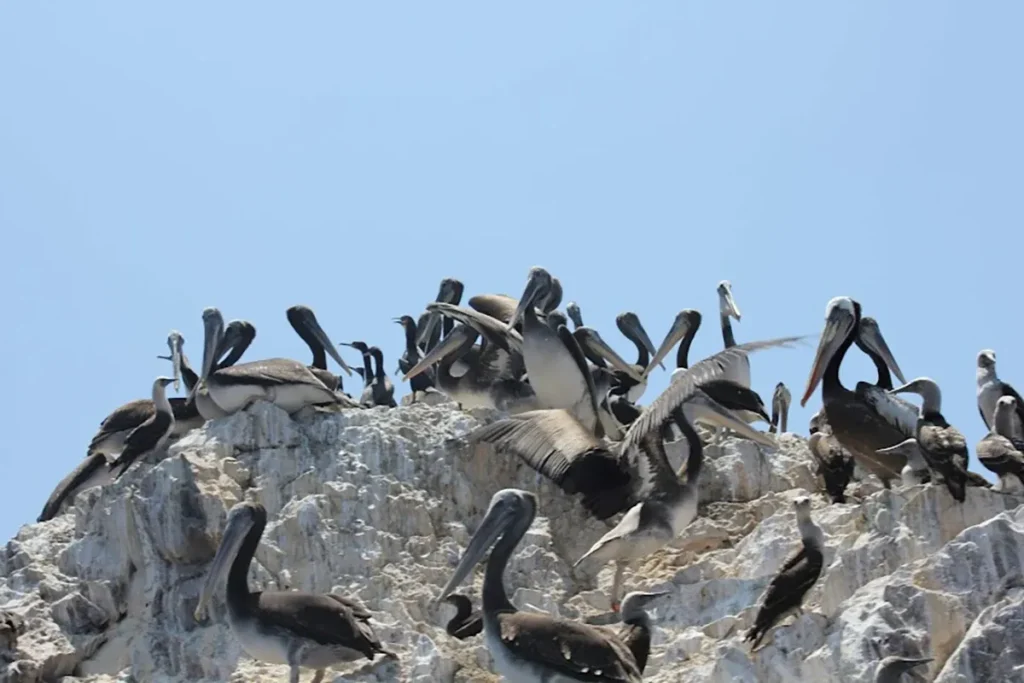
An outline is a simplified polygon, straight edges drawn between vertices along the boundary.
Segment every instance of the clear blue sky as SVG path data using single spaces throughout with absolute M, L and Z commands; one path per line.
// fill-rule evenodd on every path
M 5 3 L 0 6 L 0 224 L 6 253 L 1 277 L 6 328 L 1 337 L 4 484 L 0 502 L 0 540 L 36 517 L 55 483 L 77 464 L 102 418 L 123 402 L 148 395 L 170 329 L 181 330 L 192 358 L 201 357 L 201 310 L 210 304 L 259 328 L 248 359 L 284 355 L 306 360 L 308 352 L 284 319 L 287 305 L 307 303 L 336 342 L 363 339 L 383 347 L 391 371 L 403 338 L 391 317 L 421 311 L 444 275 L 462 278 L 468 292 L 520 292 L 531 264 L 557 274 L 589 323 L 625 354 L 632 350 L 613 326 L 615 313 L 635 309 L 657 344 L 678 310 L 693 306 L 706 315 L 693 352 L 700 358 L 721 348 L 715 285 L 729 278 L 744 318 L 735 330 L 739 341 L 820 330 L 827 301 L 835 295 L 854 295 L 877 320 L 908 377 L 930 375 L 942 385 L 946 416 L 975 443 L 984 433 L 975 402 L 975 354 L 984 347 L 997 349 L 1000 374 L 1024 390 L 1024 354 L 1016 272 L 1021 245 L 1024 132 L 1022 3 L 902 2 L 642 3 L 522 3 L 500 8 L 473 3 L 240 3 Z M 754 385 L 767 400 L 779 379 L 800 396 L 815 346 L 805 348 L 763 352 L 752 359 Z M 790 420 L 802 433 L 821 393 L 803 410 L 796 406 Z M 853 353 L 844 381 L 874 376 Z M 665 386 L 668 375 L 659 371 L 643 402 Z

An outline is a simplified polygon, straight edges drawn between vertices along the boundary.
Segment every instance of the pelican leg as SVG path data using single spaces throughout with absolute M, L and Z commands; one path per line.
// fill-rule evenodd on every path
M 623 577 L 627 562 L 622 559 L 616 562 L 616 568 L 611 591 L 611 605 L 612 611 L 618 613 L 621 607 Z
M 300 679 L 300 670 L 298 665 L 292 664 L 290 670 L 289 683 L 299 683 Z
M 314 677 L 311 681 L 311 683 L 321 683 L 326 672 L 322 669 L 318 669 L 315 673 Z

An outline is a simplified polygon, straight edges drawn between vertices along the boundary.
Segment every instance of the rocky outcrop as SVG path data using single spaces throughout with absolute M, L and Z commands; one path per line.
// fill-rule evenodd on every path
M 0 656 L 0 682 L 81 681 L 284 681 L 287 669 L 254 661 L 242 651 L 226 625 L 220 597 L 202 624 L 192 617 L 202 580 L 219 542 L 228 508 L 242 500 L 255 500 L 267 507 L 269 522 L 249 577 L 252 587 L 335 591 L 360 599 L 373 613 L 376 633 L 401 659 L 359 663 L 331 671 L 335 681 L 496 681 L 481 637 L 456 641 L 443 632 L 454 608 L 434 602 L 496 490 L 513 485 L 538 493 L 540 514 L 511 563 L 505 579 L 515 605 L 583 620 L 607 613 L 612 566 L 571 565 L 610 525 L 589 519 L 575 501 L 515 458 L 466 444 L 462 436 L 492 415 L 460 412 L 453 404 L 430 400 L 399 408 L 289 415 L 265 403 L 191 432 L 161 457 L 136 465 L 116 484 L 81 493 L 68 513 L 47 522 L 24 526 L 0 553 L 0 608 L 22 620 L 16 639 Z M 870 681 L 877 661 L 889 654 L 932 656 L 928 681 L 1024 681 L 1024 511 L 1018 498 L 975 487 L 961 506 L 940 486 L 884 491 L 869 480 L 851 485 L 848 505 L 828 505 L 803 438 L 785 434 L 774 451 L 735 438 L 708 449 L 701 495 L 701 514 L 684 535 L 627 573 L 627 588 L 671 588 L 651 610 L 656 626 L 645 681 L 697 682 Z M 815 519 L 828 535 L 824 572 L 806 599 L 804 614 L 778 628 L 754 654 L 741 641 L 768 581 L 799 543 L 791 500 L 813 493 Z M 462 588 L 479 604 L 481 570 Z

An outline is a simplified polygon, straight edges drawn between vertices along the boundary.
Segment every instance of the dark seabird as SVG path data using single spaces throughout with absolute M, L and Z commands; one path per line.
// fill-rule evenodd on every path
M 372 345 L 368 350 L 369 355 L 374 359 L 376 367 L 374 376 L 369 387 L 372 393 L 372 400 L 374 406 L 398 407 L 394 397 L 394 386 L 387 376 L 384 365 L 383 354 L 380 348 Z
M 450 333 L 452 326 L 449 320 L 441 324 L 440 316 L 427 311 L 420 318 L 417 322 L 417 345 L 423 353 L 427 353 L 438 345 L 442 337 Z M 462 282 L 453 278 L 444 278 L 441 282 L 436 301 L 457 305 L 461 302 L 464 291 L 464 286 Z
M 513 552 L 529 528 L 536 514 L 537 500 L 532 493 L 516 489 L 504 489 L 494 494 L 486 515 L 471 539 L 455 571 L 439 597 L 443 599 L 465 580 L 490 547 L 494 546 L 487 563 L 483 587 L 484 642 L 492 657 L 495 670 L 509 681 L 529 681 L 613 683 L 641 683 L 641 672 L 630 648 L 610 629 L 534 612 L 519 612 L 509 600 L 503 584 L 504 571 Z
M 580 306 L 574 301 L 570 301 L 566 306 L 566 312 L 568 316 L 572 321 L 574 325 L 574 329 L 576 329 L 584 326 Z
M 941 392 L 937 384 L 930 378 L 921 377 L 893 390 L 892 393 L 917 393 L 922 399 L 921 415 L 918 420 L 915 438 L 927 463 L 934 474 L 935 483 L 944 482 L 953 497 L 959 501 L 964 503 L 966 493 L 968 460 L 968 451 L 965 437 L 947 422 L 941 412 Z
M 373 396 L 371 385 L 374 379 L 374 373 L 371 357 L 369 353 L 369 347 L 364 341 L 355 341 L 348 343 L 342 341 L 339 345 L 348 346 L 355 349 L 361 353 L 363 364 L 360 375 L 363 379 L 363 387 L 359 401 L 360 405 L 367 407 L 373 406 Z
M 131 432 L 125 440 L 125 446 L 121 453 L 109 466 L 113 473 L 114 480 L 120 478 L 135 460 L 166 445 L 174 426 L 174 415 L 166 395 L 166 387 L 175 381 L 174 378 L 159 377 L 153 382 L 152 397 L 155 408 L 154 414 L 142 424 Z
M 881 479 L 885 487 L 889 488 L 891 480 L 899 478 L 907 460 L 901 453 L 877 452 L 906 440 L 904 431 L 879 414 L 878 404 L 870 402 L 860 393 L 847 389 L 840 381 L 839 370 L 846 353 L 857 337 L 861 313 L 861 305 L 848 297 L 836 297 L 827 304 L 826 321 L 812 366 L 806 389 L 800 404 L 805 406 L 818 384 L 822 384 L 823 409 L 833 437 L 867 470 Z
M 420 361 L 421 355 L 416 343 L 417 337 L 416 321 L 410 316 L 404 315 L 393 321 L 402 325 L 405 336 L 405 350 L 398 360 L 398 371 L 404 375 L 410 371 Z M 410 389 L 415 403 L 418 393 L 425 392 L 434 387 L 434 373 L 429 370 L 409 379 Z M 431 348 L 436 347 L 436 342 Z
M 619 634 L 619 638 L 629 649 L 633 655 L 641 674 L 645 669 L 649 654 L 652 628 L 650 618 L 646 610 L 647 605 L 654 599 L 670 593 L 670 591 L 644 592 L 635 591 L 627 594 L 622 601 L 620 616 L 624 625 Z
M 195 611 L 196 621 L 203 619 L 206 606 L 216 588 L 225 584 L 228 624 L 242 647 L 251 657 L 265 662 L 291 666 L 290 683 L 299 683 L 300 667 L 316 669 L 312 683 L 320 683 L 327 667 L 364 658 L 372 661 L 378 653 L 393 657 L 397 656 L 385 649 L 369 624 L 371 614 L 356 601 L 334 594 L 317 594 L 299 591 L 249 591 L 247 583 L 248 570 L 267 521 L 266 509 L 257 503 L 243 502 L 230 509 L 220 545 L 212 563 Z
M 308 367 L 315 376 L 329 389 L 333 391 L 343 391 L 343 382 L 341 376 L 333 374 L 327 370 L 326 358 L 328 354 L 351 376 L 350 369 L 318 322 L 314 313 L 309 307 L 302 305 L 296 305 L 287 309 L 287 318 L 292 327 L 308 346 L 313 356 L 313 361 Z
M 823 477 L 826 490 L 833 503 L 842 504 L 846 502 L 845 491 L 854 473 L 854 461 L 834 439 L 821 432 L 816 432 L 810 435 L 808 442 L 808 447 L 818 464 L 818 473 Z
M 988 349 L 979 352 L 977 359 L 977 399 L 979 411 L 987 429 L 993 430 L 994 416 L 997 402 L 1000 397 L 1007 396 L 1013 397 L 1016 401 L 1016 414 L 1011 426 L 1014 436 L 1024 439 L 1024 400 L 1010 384 L 999 379 L 996 372 L 996 358 L 995 351 Z
M 761 606 L 756 616 L 754 625 L 746 632 L 745 641 L 752 641 L 751 651 L 756 650 L 766 634 L 785 617 L 795 613 L 802 613 L 803 597 L 819 578 L 823 565 L 824 534 L 811 518 L 811 501 L 809 497 L 802 496 L 793 501 L 803 547 L 789 558 L 768 586 L 761 600 Z
M 773 395 L 772 404 L 771 423 L 769 432 L 774 433 L 778 432 L 783 433 L 787 432 L 788 418 L 788 414 L 791 401 L 791 393 L 782 381 L 776 385 Z
M 13 612 L 5 610 L 0 610 L 0 652 L 12 652 L 16 651 L 18 638 L 24 633 L 24 620 L 17 614 Z
M 895 656 L 889 656 L 879 662 L 875 672 L 875 683 L 900 683 L 904 680 L 904 674 L 909 674 L 913 679 L 925 683 L 926 679 L 912 669 L 932 662 L 934 658 L 914 658 Z
M 999 477 L 999 482 L 994 490 L 1018 493 L 1024 491 L 1024 441 L 1014 435 L 1014 425 L 1017 409 L 1017 400 L 1011 396 L 1001 396 L 997 402 L 993 422 L 993 428 L 977 445 L 976 454 L 980 463 Z
M 454 606 L 457 611 L 456 615 L 447 622 L 446 632 L 450 635 L 461 640 L 477 635 L 483 630 L 483 618 L 481 610 L 473 610 L 470 597 L 456 593 L 446 597 L 445 600 Z

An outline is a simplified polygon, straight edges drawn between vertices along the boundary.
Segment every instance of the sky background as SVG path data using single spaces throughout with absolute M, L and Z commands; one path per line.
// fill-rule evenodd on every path
M 253 321 L 259 332 L 247 360 L 283 355 L 307 361 L 309 352 L 284 319 L 290 304 L 309 304 L 334 342 L 362 339 L 382 347 L 391 372 L 403 337 L 392 316 L 420 313 L 445 275 L 462 278 L 468 295 L 495 291 L 519 296 L 531 265 L 548 267 L 607 340 L 629 359 L 633 348 L 613 327 L 616 313 L 635 310 L 657 345 L 677 312 L 690 306 L 705 313 L 691 360 L 721 349 L 715 284 L 729 278 L 744 318 L 735 328 L 738 341 L 820 332 L 827 301 L 838 294 L 856 297 L 879 324 L 908 379 L 926 374 L 941 383 L 945 415 L 975 444 L 985 433 L 975 402 L 975 357 L 980 348 L 995 348 L 1001 376 L 1024 389 L 1024 350 L 1017 288 L 1024 179 L 1023 3 L 895 2 L 650 3 L 524 2 L 502 7 L 469 3 L 352 3 L 184 2 L 163 6 L 129 3 L 0 3 L 0 231 L 6 256 L 0 274 L 6 329 L 0 337 L 3 429 L 0 539 L 35 519 L 55 484 L 80 461 L 102 418 L 127 400 L 148 397 L 170 329 L 181 330 L 193 360 L 201 358 L 203 307 Z M 802 349 L 765 351 L 751 358 L 754 387 L 769 402 L 775 382 L 784 381 L 795 395 L 790 427 L 806 435 L 807 419 L 820 407 L 820 388 L 805 410 L 796 405 L 806 383 L 816 339 Z M 876 375 L 862 354 L 852 353 L 842 375 L 847 386 Z M 668 372 L 655 372 L 643 404 L 667 385 Z

